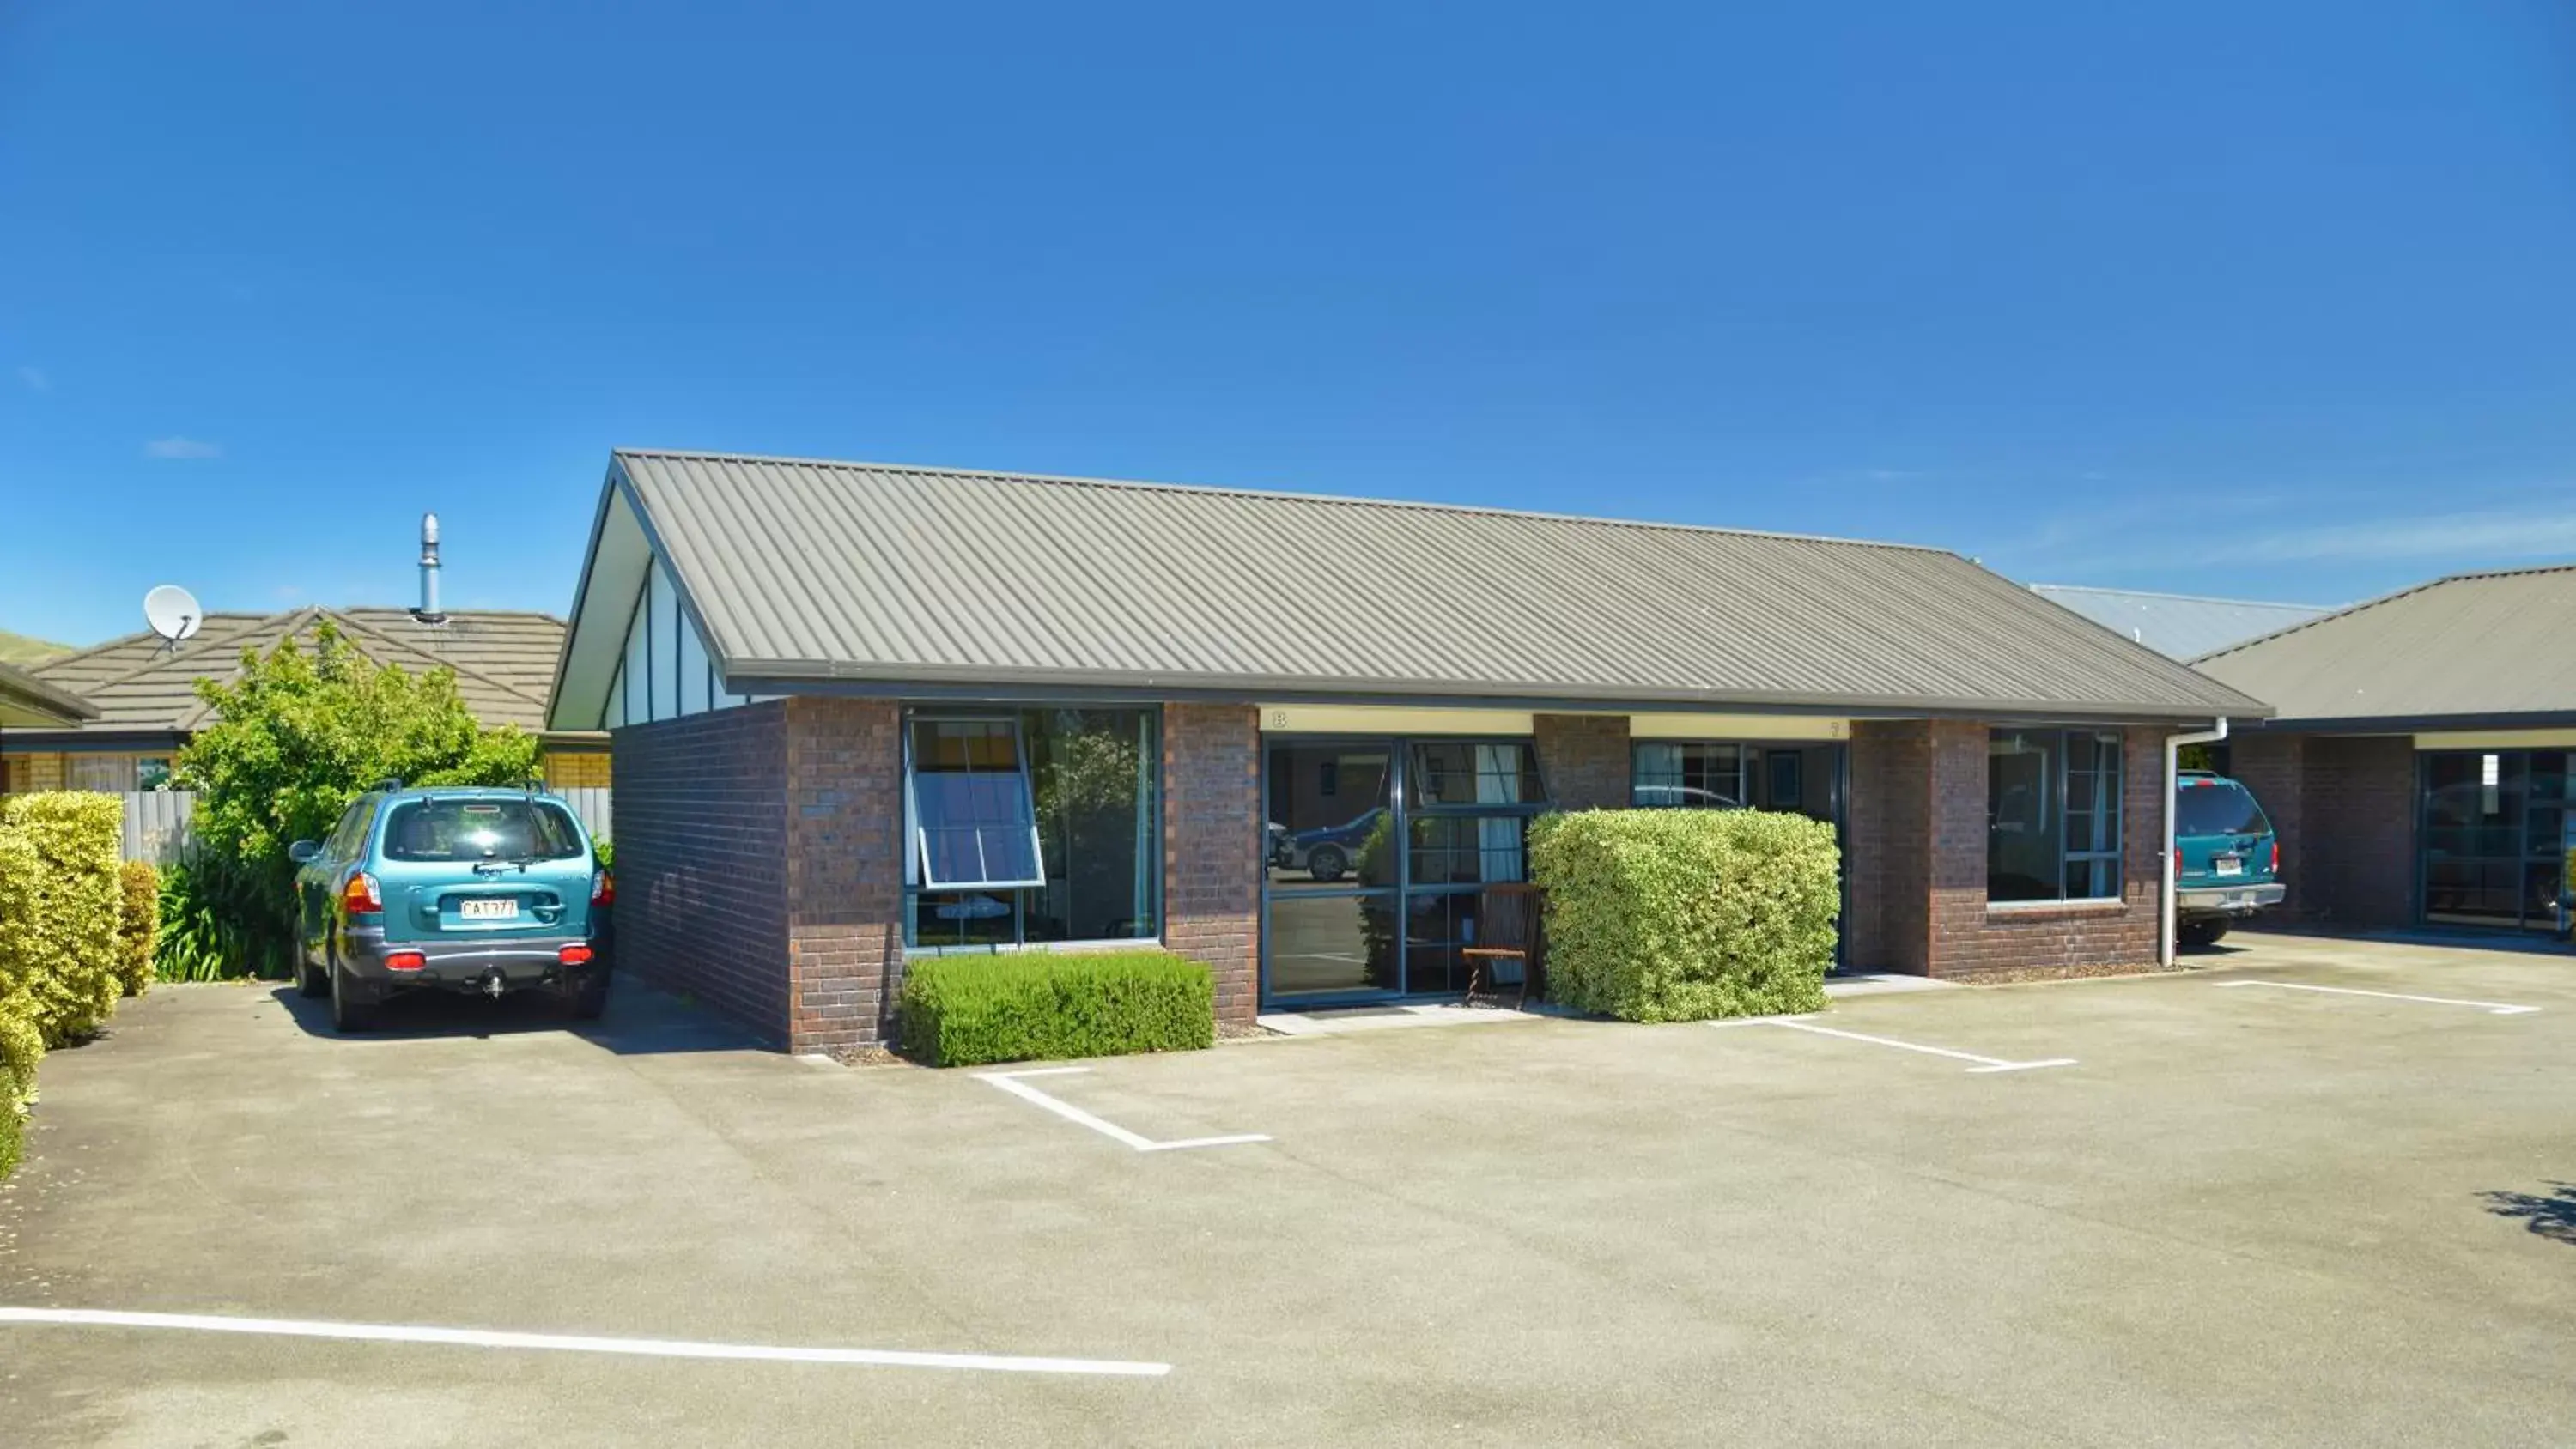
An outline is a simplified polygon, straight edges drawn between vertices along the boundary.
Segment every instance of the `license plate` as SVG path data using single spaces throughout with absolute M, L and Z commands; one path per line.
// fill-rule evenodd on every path
M 501 898 L 497 899 L 468 899 L 461 902 L 458 914 L 462 919 L 509 919 L 518 916 L 518 902 L 514 899 Z
M 2215 857 L 2214 863 L 2215 873 L 2220 876 L 2235 876 L 2242 875 L 2244 871 L 2243 861 L 2239 858 L 2230 856 Z

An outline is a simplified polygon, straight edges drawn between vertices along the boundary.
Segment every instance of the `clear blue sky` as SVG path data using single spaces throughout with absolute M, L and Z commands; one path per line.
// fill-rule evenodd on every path
M 451 603 L 566 609 L 607 449 L 618 443 L 774 452 L 1414 497 L 1929 542 L 2034 580 L 2341 602 L 2456 568 L 2576 558 L 2576 12 L 2561 0 L 2269 3 L 1576 7 L 1204 6 L 124 4 L 34 0 L 0 8 L 0 627 L 84 643 L 135 627 L 147 585 L 182 581 L 216 607 L 409 601 L 414 518 L 446 517 Z

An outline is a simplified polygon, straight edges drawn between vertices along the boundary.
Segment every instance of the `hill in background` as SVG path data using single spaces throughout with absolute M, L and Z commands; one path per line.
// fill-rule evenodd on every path
M 0 630 L 0 663 L 23 665 L 38 662 L 48 658 L 72 652 L 74 646 L 66 645 Z

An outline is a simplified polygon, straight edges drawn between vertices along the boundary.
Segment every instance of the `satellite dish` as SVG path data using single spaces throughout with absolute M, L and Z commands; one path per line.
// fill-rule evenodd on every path
M 149 590 L 143 602 L 149 628 L 172 645 L 195 637 L 201 627 L 203 615 L 197 600 L 188 590 L 175 585 L 162 585 Z

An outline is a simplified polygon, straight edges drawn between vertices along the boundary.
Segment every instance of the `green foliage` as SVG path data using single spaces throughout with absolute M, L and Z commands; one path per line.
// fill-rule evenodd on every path
M 122 802 L 118 797 L 84 792 L 49 792 L 0 797 L 0 1120 L 0 1174 L 13 1166 L 18 1153 L 23 1111 L 34 1095 L 38 1062 L 47 1049 L 94 1035 L 119 1000 Z
M 282 972 L 293 943 L 293 866 L 285 851 L 295 840 L 324 838 L 354 797 L 388 777 L 414 785 L 515 785 L 536 777 L 539 741 L 513 727 L 489 731 L 479 726 L 457 692 L 452 672 L 441 668 L 417 675 L 367 660 L 327 622 L 317 628 L 310 653 L 290 638 L 264 656 L 245 648 L 236 680 L 199 679 L 196 691 L 219 719 L 196 735 L 177 757 L 173 784 L 199 793 L 193 822 L 201 856 L 221 860 L 222 890 L 196 892 L 234 931 L 250 933 L 256 948 L 230 954 Z
M 593 839 L 594 856 L 599 869 L 614 874 L 614 852 L 612 840 L 604 835 Z
M 160 913 L 160 879 L 156 868 L 146 861 L 127 861 L 121 866 L 118 938 L 120 992 L 127 997 L 143 995 L 154 977 Z
M 1822 979 L 1833 958 L 1839 897 L 1837 848 L 1831 826 L 1800 815 L 1764 811 L 1626 810 L 1550 815 L 1534 823 L 1529 840 L 1532 877 L 1545 888 L 1546 988 L 1551 1001 L 1640 1022 L 1813 1011 L 1823 1007 Z
M 1140 950 L 941 957 L 910 964 L 900 994 L 903 1039 L 907 1053 L 929 1064 L 947 1066 L 1207 1048 L 1214 1043 L 1213 980 L 1205 965 L 1166 953 Z
M 266 927 L 268 911 L 266 875 L 246 870 L 225 856 L 201 850 L 162 873 L 159 906 L 160 931 L 153 968 L 159 981 L 198 982 L 257 977 L 280 978 L 291 974 L 291 946 Z

